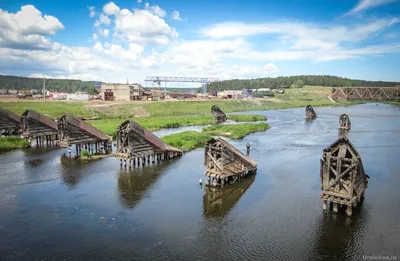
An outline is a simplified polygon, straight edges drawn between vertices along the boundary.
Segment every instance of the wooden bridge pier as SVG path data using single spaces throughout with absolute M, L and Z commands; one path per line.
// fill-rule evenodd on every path
M 317 116 L 312 106 L 311 105 L 307 105 L 306 108 L 306 120 L 314 120 Z
M 207 168 L 205 172 L 206 177 L 205 184 L 210 185 L 217 186 L 235 182 L 249 175 L 256 174 L 257 164 L 254 160 L 246 156 L 239 150 L 223 139 L 220 138 L 216 139 L 211 139 L 207 144 L 205 148 L 205 159 L 204 164 Z
M 323 151 L 322 159 L 320 161 L 321 166 L 320 169 L 321 192 L 320 196 L 323 202 L 323 210 L 327 210 L 331 202 L 333 206 L 333 212 L 337 213 L 339 209 L 339 205 L 347 207 L 346 212 L 348 216 L 351 216 L 353 207 L 357 207 L 358 204 L 363 197 L 368 183 L 367 179 L 360 156 L 356 149 L 346 137 L 341 137 Z
M 339 123 L 339 129 L 345 130 L 349 130 L 351 127 L 351 123 L 349 118 L 347 114 L 343 114 L 340 116 Z
M 32 142 L 32 139 L 36 139 L 36 146 L 41 147 L 48 146 L 46 147 L 54 146 L 58 146 L 58 134 L 57 123 L 44 115 L 37 112 L 33 110 L 26 110 L 21 117 L 21 126 L 22 136 L 28 141 Z
M 75 149 L 77 156 L 80 156 L 83 149 L 87 150 L 89 154 L 108 154 L 111 150 L 111 146 L 110 137 L 104 133 L 80 119 L 76 118 L 69 114 L 66 114 L 61 117 L 57 123 L 59 140 L 60 146 L 69 148 L 73 145 L 75 145 Z
M 132 120 L 128 120 L 120 125 L 117 130 L 117 156 L 120 160 L 121 167 L 130 168 L 144 167 L 177 157 L 183 154 L 182 150 L 172 147 L 165 143 L 156 136 Z
M 211 108 L 211 112 L 214 116 L 217 123 L 219 123 L 223 122 L 227 120 L 227 116 L 226 115 L 217 105 L 213 105 Z
M 19 135 L 21 130 L 20 121 L 20 116 L 12 112 L 6 110 L 0 107 L 0 137 L 1 135 L 8 136 L 15 135 Z

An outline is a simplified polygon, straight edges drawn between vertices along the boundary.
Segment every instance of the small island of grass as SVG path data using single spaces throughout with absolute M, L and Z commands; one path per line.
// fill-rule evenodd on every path
M 267 119 L 266 117 L 261 115 L 243 114 L 231 114 L 227 115 L 229 120 L 232 120 L 238 122 L 249 122 L 262 121 L 266 121 Z
M 13 137 L 0 137 L 0 151 L 2 150 L 6 150 L 19 148 L 23 148 L 30 147 L 30 143 L 19 137 L 11 136 Z
M 204 147 L 207 141 L 209 141 L 212 137 L 206 134 L 195 131 L 183 131 L 185 132 L 181 132 L 165 136 L 161 138 L 164 142 L 176 148 L 182 149 L 184 151 L 189 151 L 200 147 Z
M 270 128 L 270 126 L 266 123 L 246 123 L 244 124 L 231 124 L 223 125 L 211 126 L 204 128 L 203 127 L 202 133 L 210 135 L 221 136 L 227 137 L 233 139 L 240 139 L 247 135 L 251 133 L 257 132 L 264 131 Z

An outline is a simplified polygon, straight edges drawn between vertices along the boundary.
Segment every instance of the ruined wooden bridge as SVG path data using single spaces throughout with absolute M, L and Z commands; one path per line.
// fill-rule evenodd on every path
M 361 159 L 359 154 L 347 137 L 341 137 L 325 149 L 324 148 L 322 158 L 320 161 L 320 178 L 322 191 L 320 195 L 323 202 L 323 208 L 325 211 L 328 207 L 328 202 L 333 203 L 333 212 L 337 214 L 339 206 L 347 206 L 346 212 L 348 216 L 351 216 L 353 207 L 357 207 L 358 204 L 363 197 L 368 183 Z
M 211 108 L 211 112 L 214 116 L 217 123 L 223 122 L 227 120 L 227 116 L 226 115 L 217 105 L 213 105 Z
M 129 167 L 137 167 L 152 164 L 169 159 L 180 156 L 184 153 L 182 150 L 175 148 L 165 143 L 152 133 L 141 126 L 136 122 L 132 120 L 127 120 L 118 127 L 116 136 L 117 144 L 117 156 L 122 164 Z
M 44 115 L 37 112 L 33 110 L 27 110 L 22 114 L 20 124 L 21 122 L 21 127 L 22 135 L 25 139 L 29 140 L 36 139 L 37 146 L 43 146 L 45 142 L 47 146 L 52 145 L 56 145 L 58 139 L 58 135 L 57 122 L 50 119 Z
M 20 121 L 21 121 L 20 116 L 12 112 L 6 110 L 0 107 L 0 135 L 8 136 L 13 135 L 19 135 L 21 130 Z
M 336 100 L 358 99 L 361 100 L 387 100 L 400 101 L 400 86 L 396 87 L 335 87 L 332 91 L 332 98 Z
M 207 168 L 205 172 L 206 177 L 206 185 L 211 184 L 214 186 L 221 185 L 238 180 L 247 175 L 255 174 L 257 169 L 257 162 L 246 156 L 239 150 L 220 137 L 217 139 L 212 139 L 206 144 L 205 151 L 205 157 L 204 164 Z
M 311 105 L 307 105 L 306 108 L 306 120 L 314 120 L 317 116 L 312 106 Z

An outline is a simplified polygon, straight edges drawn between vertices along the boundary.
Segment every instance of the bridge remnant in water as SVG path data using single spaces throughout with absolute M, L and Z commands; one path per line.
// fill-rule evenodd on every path
M 352 216 L 352 208 L 357 206 L 363 197 L 368 183 L 361 159 L 359 154 L 347 137 L 340 137 L 339 139 L 323 150 L 322 158 L 320 161 L 320 178 L 322 191 L 320 195 L 323 202 L 323 208 L 325 211 L 328 207 L 328 202 L 333 203 L 333 212 L 337 214 L 339 204 L 347 206 L 346 212 L 348 216 Z
M 21 119 L 21 124 L 22 136 L 26 139 L 30 140 L 36 138 L 36 146 L 43 146 L 45 142 L 47 146 L 51 145 L 55 145 L 58 138 L 57 122 L 50 119 L 42 114 L 30 109 L 28 109 L 22 114 Z
M 20 116 L 14 113 L 4 109 L 0 107 L 0 135 L 10 136 L 11 135 L 16 135 L 20 134 L 20 128 L 21 130 L 20 121 Z
M 217 105 L 213 105 L 211 108 L 211 111 L 215 118 L 217 123 L 223 122 L 227 120 L 227 116 L 226 115 Z
M 365 100 L 391 100 L 400 101 L 400 86 L 396 87 L 335 87 L 332 91 L 332 98 L 336 100 L 358 99 Z
M 110 140 L 109 136 L 92 126 L 81 120 L 74 117 L 70 114 L 64 114 L 59 120 L 57 124 L 58 128 L 58 135 L 61 148 L 62 147 L 68 147 L 71 145 L 76 145 L 76 149 L 77 155 L 80 155 L 80 151 L 84 148 L 90 152 L 88 153 L 98 153 L 102 152 L 106 153 L 108 150 L 110 145 L 109 140 Z
M 121 164 L 125 163 L 125 166 L 134 167 L 144 166 L 147 164 L 155 163 L 183 155 L 182 150 L 173 147 L 165 143 L 152 133 L 141 126 L 136 122 L 131 120 L 127 120 L 118 127 L 116 136 L 117 144 L 117 156 L 120 160 Z
M 309 106 L 306 106 L 306 120 L 314 120 L 317 116 L 312 106 L 311 105 L 307 105 Z
M 257 167 L 257 162 L 246 156 L 239 150 L 221 138 L 213 139 L 207 142 L 205 149 L 205 159 L 204 164 L 207 168 L 205 172 L 206 177 L 206 185 L 211 184 L 214 186 L 221 185 L 230 182 L 234 182 L 245 176 L 256 173 Z
M 349 130 L 351 127 L 351 123 L 349 118 L 347 114 L 343 114 L 340 116 L 339 123 L 339 129 L 344 130 Z

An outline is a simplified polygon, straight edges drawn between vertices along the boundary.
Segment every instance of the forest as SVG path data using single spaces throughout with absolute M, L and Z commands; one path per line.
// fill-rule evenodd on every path
M 345 86 L 374 87 L 385 87 L 400 86 L 400 82 L 371 81 L 358 80 L 326 75 L 301 75 L 299 76 L 290 76 L 271 78 L 245 79 L 237 79 L 211 83 L 207 85 L 208 90 L 227 90 L 225 89 L 237 90 L 245 88 L 253 89 L 266 88 L 275 89 L 279 88 L 302 87 L 303 85 L 336 87 Z
M 336 87 L 343 86 L 385 87 L 400 86 L 400 82 L 372 81 L 358 80 L 326 75 L 301 75 L 299 76 L 290 76 L 271 78 L 245 79 L 238 80 L 240 79 L 228 80 L 211 83 L 207 86 L 208 91 L 215 90 L 238 90 L 246 88 L 254 89 L 265 88 L 277 89 L 278 88 L 303 87 L 303 85 Z M 73 92 L 80 91 L 91 92 L 94 88 L 95 83 L 99 83 L 101 82 L 76 80 L 68 79 L 46 79 L 46 90 L 54 91 Z M 0 75 L 0 89 L 12 90 L 29 89 L 43 89 L 43 78 L 33 78 L 25 77 Z M 189 88 L 172 88 L 175 90 L 167 89 L 170 91 L 188 91 Z M 190 88 L 192 90 L 196 88 Z

